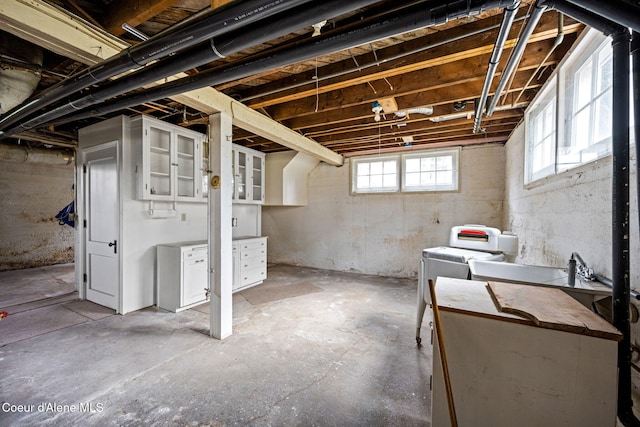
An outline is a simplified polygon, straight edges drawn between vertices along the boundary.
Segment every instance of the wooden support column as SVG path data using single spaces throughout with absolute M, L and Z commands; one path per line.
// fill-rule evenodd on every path
M 210 302 L 211 306 L 210 315 L 210 336 L 219 339 L 224 339 L 232 334 L 232 288 L 233 272 L 232 249 L 232 147 L 232 117 L 225 113 L 217 113 L 209 116 L 209 171 L 208 214 L 209 222 L 208 231 L 209 253 L 209 283 L 211 291 Z

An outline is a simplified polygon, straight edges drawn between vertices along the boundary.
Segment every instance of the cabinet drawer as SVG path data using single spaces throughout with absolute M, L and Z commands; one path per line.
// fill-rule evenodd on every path
M 266 250 L 266 240 L 260 240 L 256 241 L 242 242 L 240 245 L 241 251 L 256 249 L 261 248 Z
M 257 268 L 246 271 L 242 271 L 241 274 L 240 286 L 243 286 L 257 282 L 262 281 L 266 279 L 266 268 Z
M 204 247 L 195 247 L 190 249 L 186 249 L 183 253 L 183 260 L 185 261 L 192 260 L 196 258 L 206 260 L 208 253 L 207 246 L 202 246 Z
M 262 268 L 266 269 L 266 257 L 253 257 L 251 258 L 242 259 L 240 267 L 241 271 L 249 270 L 253 269 Z
M 242 250 L 241 253 L 241 259 L 256 258 L 257 258 L 261 257 L 266 258 L 266 249 L 264 248 L 256 248 L 254 249 L 246 250 Z

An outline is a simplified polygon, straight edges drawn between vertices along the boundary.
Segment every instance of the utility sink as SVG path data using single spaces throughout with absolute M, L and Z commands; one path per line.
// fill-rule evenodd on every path
M 584 305 L 590 308 L 593 302 L 611 295 L 611 289 L 597 281 L 585 281 L 576 276 L 575 287 L 568 287 L 568 273 L 565 269 L 543 266 L 518 264 L 502 262 L 477 260 L 468 261 L 472 280 L 494 281 L 525 284 L 537 286 L 558 287 L 579 301 Z

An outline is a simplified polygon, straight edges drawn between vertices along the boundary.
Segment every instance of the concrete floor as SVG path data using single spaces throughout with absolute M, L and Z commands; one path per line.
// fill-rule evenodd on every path
M 162 425 L 379 426 L 430 426 L 430 390 L 431 346 L 416 348 L 414 335 L 416 281 L 342 273 L 280 265 L 270 266 L 265 284 L 234 295 L 234 334 L 223 342 L 209 338 L 208 304 L 176 314 L 150 308 L 121 316 L 87 301 L 78 301 L 73 289 L 73 266 L 32 269 L 32 282 L 28 278 L 30 270 L 0 273 L 0 307 L 11 314 L 0 322 L 0 373 L 0 425 Z M 41 300 L 49 285 L 57 289 L 51 298 Z M 30 301 L 25 289 L 30 288 L 34 301 Z

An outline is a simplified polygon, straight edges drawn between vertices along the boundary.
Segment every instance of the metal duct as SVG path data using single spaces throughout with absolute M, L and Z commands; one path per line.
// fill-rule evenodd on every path
M 265 55 L 261 55 L 243 62 L 216 70 L 206 71 L 152 88 L 138 94 L 128 95 L 116 100 L 104 103 L 87 111 L 82 111 L 53 122 L 59 124 L 110 113 L 123 109 L 208 86 L 212 86 L 253 75 L 268 70 L 321 56 L 426 27 L 445 23 L 452 19 L 473 15 L 495 8 L 501 8 L 511 5 L 514 1 L 492 0 L 481 2 L 467 0 L 450 3 L 445 2 L 422 4 L 408 7 L 381 17 L 375 22 L 337 34 L 329 33 L 319 37 L 311 38 L 306 42 Z
M 235 1 L 216 9 L 199 19 L 175 26 L 139 44 L 126 49 L 106 60 L 94 65 L 47 89 L 28 101 L 12 109 L 0 119 L 0 130 L 4 130 L 18 121 L 59 100 L 93 84 L 102 82 L 111 77 L 146 64 L 151 61 L 163 58 L 171 54 L 193 46 L 213 37 L 247 25 L 258 20 L 308 2 L 311 0 L 248 0 L 244 1 Z
M 482 115 L 490 88 L 503 50 L 513 23 L 517 11 L 520 5 L 520 0 L 515 0 L 511 6 L 505 8 L 501 25 L 492 52 L 489 62 L 487 72 L 480 97 L 479 101 L 475 106 L 475 112 L 473 133 L 477 133 L 480 126 Z
M 143 68 L 129 75 L 120 78 L 67 103 L 54 109 L 49 110 L 5 132 L 2 136 L 6 137 L 13 133 L 34 128 L 52 120 L 105 101 L 126 92 L 139 88 L 166 77 L 216 60 L 285 35 L 318 22 L 318 20 L 325 20 L 377 2 L 379 0 L 331 0 L 333 1 L 317 2 L 312 6 L 305 5 L 261 20 L 248 28 L 242 28 L 211 39 L 207 42 Z
M 545 9 L 546 11 L 546 6 L 542 5 L 542 1 L 538 0 L 535 5 L 529 19 L 525 25 L 520 38 L 512 51 L 503 71 L 497 87 L 489 105 L 486 110 L 486 116 L 491 116 L 506 85 L 512 74 L 515 70 L 521 59 L 528 41 Z
M 72 165 L 74 162 L 74 156 L 73 151 L 62 150 L 58 149 L 50 149 L 28 148 L 24 146 L 10 145 L 0 144 L 0 160 L 15 163 L 34 163 L 54 165 Z

